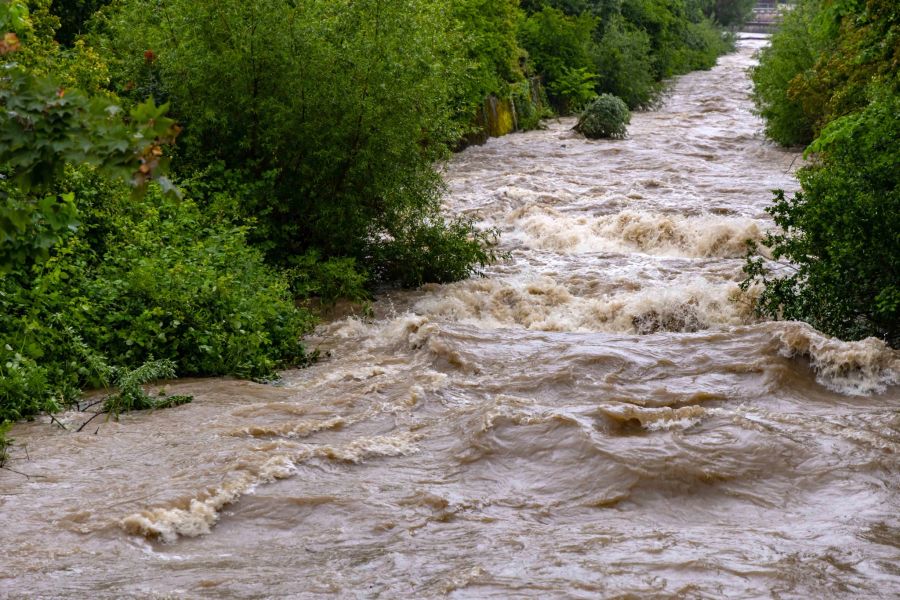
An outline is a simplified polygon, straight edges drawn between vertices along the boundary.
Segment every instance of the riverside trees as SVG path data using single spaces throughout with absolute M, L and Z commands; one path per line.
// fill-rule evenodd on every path
M 649 107 L 659 97 L 664 79 L 693 70 L 711 68 L 720 54 L 730 48 L 731 42 L 715 24 L 716 3 L 703 0 L 523 0 L 526 16 L 520 29 L 520 40 L 529 57 L 529 67 L 542 76 L 551 92 L 551 99 L 559 106 L 577 108 L 590 98 L 584 98 L 577 80 L 589 80 L 594 94 L 610 93 L 621 97 L 631 109 Z
M 900 105 L 900 6 L 889 0 L 870 0 L 866 2 L 828 2 L 804 0 L 786 17 L 783 29 L 773 37 L 772 46 L 762 53 L 759 67 L 753 72 L 758 110 L 767 121 L 767 134 L 783 144 L 810 144 L 805 151 L 810 164 L 798 173 L 802 191 L 790 197 L 779 191 L 769 211 L 781 229 L 766 239 L 775 257 L 789 260 L 788 274 L 774 270 L 760 257 L 750 257 L 744 288 L 758 281 L 765 287 L 759 302 L 760 311 L 770 316 L 804 320 L 826 332 L 850 340 L 874 335 L 900 347 Z

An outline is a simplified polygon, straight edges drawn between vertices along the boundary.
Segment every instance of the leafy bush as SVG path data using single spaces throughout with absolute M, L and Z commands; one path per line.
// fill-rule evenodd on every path
M 719 55 L 733 48 L 733 38 L 724 36 L 712 20 L 718 10 L 713 0 L 681 0 L 674 2 L 663 0 L 529 0 L 521 4 L 529 15 L 522 23 L 520 38 L 529 55 L 529 68 L 543 77 L 550 88 L 551 99 L 564 113 L 569 107 L 561 90 L 573 90 L 571 72 L 581 70 L 599 75 L 593 86 L 596 93 L 612 93 L 622 98 L 632 109 L 651 107 L 662 89 L 661 80 L 692 70 L 711 68 Z
M 373 247 L 373 252 L 377 253 L 376 263 L 386 266 L 380 276 L 384 280 L 407 286 L 416 286 L 428 282 L 444 283 L 459 280 L 479 273 L 479 269 L 501 258 L 496 249 L 496 244 L 499 234 L 496 230 L 476 231 L 472 221 L 458 218 L 450 221 L 436 216 L 431 222 L 424 224 L 412 222 L 394 232 L 394 239 L 389 243 Z
M 802 99 L 792 92 L 791 85 L 799 77 L 812 68 L 820 53 L 827 42 L 816 25 L 821 16 L 821 3 L 816 0 L 802 0 L 785 17 L 779 30 L 773 34 L 771 44 L 760 52 L 759 65 L 750 72 L 754 85 L 754 99 L 758 112 L 766 120 L 766 135 L 782 145 L 806 145 L 813 139 L 816 116 L 808 114 L 804 109 Z
M 681 38 L 679 50 L 674 53 L 678 57 L 673 61 L 676 65 L 674 73 L 683 73 L 694 70 L 708 70 L 715 66 L 719 56 L 733 50 L 735 46 L 735 40 L 733 36 L 723 34 L 709 19 L 704 19 L 697 22 L 690 22 L 685 25 L 680 34 Z
M 60 25 L 56 33 L 56 39 L 63 44 L 72 44 L 77 36 L 87 32 L 87 22 L 99 9 L 108 4 L 112 0 L 53 0 L 50 9 L 53 14 L 59 17 Z
M 749 274 L 744 286 L 761 281 L 764 290 L 759 301 L 759 312 L 775 317 L 804 320 L 826 332 L 848 340 L 872 335 L 884 338 L 893 346 L 900 346 L 900 237 L 900 193 L 897 188 L 900 169 L 900 83 L 897 68 L 900 52 L 893 40 L 900 39 L 900 6 L 888 0 L 824 3 L 806 0 L 789 13 L 782 31 L 773 37 L 771 48 L 762 55 L 760 66 L 753 73 L 758 108 L 767 121 L 767 133 L 780 143 L 805 143 L 814 139 L 807 152 L 814 162 L 797 174 L 803 190 L 789 198 L 779 191 L 770 210 L 781 230 L 766 239 L 776 258 L 790 261 L 776 272 L 762 258 L 751 256 L 744 270 Z
M 802 170 L 799 175 L 803 190 L 789 199 L 780 191 L 769 211 L 783 231 L 768 236 L 765 241 L 776 259 L 786 258 L 794 268 L 788 276 L 773 272 L 762 258 L 751 259 L 746 268 L 749 276 L 743 287 L 755 281 L 763 282 L 765 289 L 759 301 L 760 311 L 772 317 L 805 320 L 820 330 L 845 339 L 856 339 L 873 335 L 883 338 L 896 347 L 900 344 L 900 171 L 900 97 L 882 90 L 865 110 L 831 122 L 810 150 L 820 154 L 820 162 Z
M 133 367 L 153 357 L 176 361 L 182 374 L 233 374 L 250 377 L 270 377 L 278 366 L 303 359 L 299 338 L 311 321 L 294 308 L 286 280 L 264 265 L 260 253 L 246 244 L 244 228 L 207 226 L 197 208 L 189 201 L 177 202 L 153 193 L 142 205 L 118 217 L 108 253 L 97 270 L 97 277 L 85 287 L 92 305 L 110 328 L 95 338 L 86 335 L 88 342 Z
M 134 369 L 125 370 L 117 369 L 111 370 L 118 392 L 108 397 L 104 402 L 104 411 L 115 416 L 122 412 L 134 410 L 144 410 L 158 407 L 158 401 L 147 394 L 143 387 L 146 384 L 162 379 L 171 379 L 175 377 L 175 363 L 169 360 L 151 360 Z M 181 400 L 187 397 L 182 397 L 174 401 L 168 399 L 168 404 L 177 403 L 186 403 Z
M 591 139 L 606 138 L 612 138 L 623 139 L 627 134 L 627 126 L 630 122 L 630 112 L 626 104 L 618 97 L 608 94 L 602 94 L 590 103 L 581 114 L 574 129 Z
M 291 260 L 292 267 L 288 271 L 290 278 L 292 291 L 301 298 L 318 298 L 327 306 L 339 299 L 361 302 L 369 299 L 369 294 L 366 288 L 368 274 L 361 270 L 353 258 L 334 258 L 323 261 L 317 252 L 311 251 Z
M 6 72 L 0 83 L 0 198 L 3 202 L 0 213 L 0 274 L 47 259 L 51 248 L 61 236 L 79 225 L 72 195 L 63 190 L 57 194 L 49 192 L 69 162 L 92 165 L 111 178 L 129 180 L 138 193 L 153 179 L 169 184 L 163 175 L 167 165 L 162 148 L 173 142 L 179 131 L 173 121 L 165 117 L 167 106 L 157 107 L 151 100 L 137 105 L 124 120 L 120 106 L 105 97 L 88 95 L 77 89 L 66 89 L 58 78 L 48 75 L 39 76 L 12 59 L 25 55 L 26 61 L 50 63 L 36 58 L 33 49 L 35 33 L 24 2 L 0 4 L 0 33 L 9 27 L 22 34 L 23 43 L 15 32 L 6 32 L 0 56 L 10 61 L 2 66 Z
M 546 93 L 538 78 L 534 78 L 529 81 L 525 81 L 510 85 L 510 94 L 516 113 L 519 129 L 526 131 L 539 128 L 541 119 L 552 115 Z
M 104 387 L 118 382 L 117 376 L 155 360 L 177 364 L 178 374 L 211 375 L 232 374 L 250 377 L 271 377 L 277 367 L 304 361 L 300 337 L 312 324 L 311 316 L 295 307 L 286 279 L 264 265 L 260 253 L 247 245 L 241 228 L 207 224 L 192 202 L 172 199 L 155 188 L 141 201 L 129 201 L 127 191 L 117 186 L 110 188 L 127 200 L 93 198 L 78 207 L 87 225 L 55 246 L 48 261 L 27 270 L 17 269 L 0 280 L 0 420 L 22 418 L 43 410 L 54 410 L 76 399 L 83 387 Z M 74 190 L 76 199 L 83 195 L 78 185 L 91 185 L 91 177 L 73 177 L 59 183 Z M 132 400 L 118 405 L 125 408 L 137 406 Z M 85 240 L 103 238 L 92 247 Z
M 889 0 L 870 0 L 864 3 L 836 2 L 825 5 L 814 24 L 820 50 L 814 65 L 791 81 L 788 92 L 790 98 L 799 102 L 804 113 L 812 123 L 815 134 L 834 119 L 865 108 L 869 99 L 868 90 L 873 83 L 890 88 L 897 94 L 899 82 L 900 46 L 897 41 L 900 36 L 900 4 Z
M 507 83 L 522 81 L 523 75 L 519 62 L 523 52 L 518 44 L 517 35 L 519 13 L 517 0 L 454 0 L 451 4 L 454 18 L 461 30 L 462 38 L 470 64 L 465 77 L 460 80 L 465 91 L 461 100 L 472 109 L 481 105 L 485 97 L 491 94 L 498 96 L 504 95 Z M 470 110 L 464 112 L 465 116 L 472 118 L 473 114 Z
M 897 86 L 898 45 L 894 41 L 900 33 L 900 7 L 889 0 L 872 0 L 866 3 L 844 2 L 824 3 L 817 0 L 803 0 L 787 13 L 781 27 L 773 36 L 771 45 L 761 52 L 759 65 L 753 70 L 754 98 L 759 113 L 766 121 L 766 134 L 781 145 L 805 145 L 811 142 L 830 121 L 866 107 L 868 88 L 872 82 Z
M 76 57 L 62 56 L 51 40 L 54 20 L 47 11 L 48 1 L 33 2 L 38 11 L 31 16 L 25 3 L 17 0 L 0 4 L 0 55 L 6 61 L 0 87 L 0 220 L 0 353 L 0 423 L 27 417 L 39 411 L 54 411 L 77 397 L 83 385 L 104 385 L 111 370 L 97 352 L 88 347 L 73 325 L 87 331 L 103 329 L 106 315 L 99 315 L 95 323 L 88 323 L 83 314 L 89 311 L 90 301 L 85 295 L 91 269 L 96 268 L 111 228 L 104 225 L 120 202 L 105 201 L 105 192 L 115 188 L 120 196 L 138 201 L 149 182 L 154 179 L 172 187 L 161 175 L 166 165 L 162 147 L 172 142 L 179 130 L 165 115 L 166 109 L 148 101 L 137 105 L 124 120 L 119 105 L 106 95 L 92 95 L 65 86 L 70 81 L 93 78 L 79 73 L 85 54 L 75 50 Z M 68 163 L 78 162 L 90 177 L 67 179 Z M 95 183 L 81 200 L 79 183 Z M 71 70 L 60 76 L 63 66 Z M 80 228 L 85 237 L 76 236 Z
M 324 259 L 351 258 L 371 275 L 404 267 L 369 263 L 374 255 L 388 260 L 394 253 L 372 253 L 371 248 L 398 238 L 392 234 L 400 219 L 424 224 L 439 213 L 443 184 L 433 165 L 460 136 L 452 109 L 456 84 L 471 74 L 461 59 L 456 22 L 448 18 L 445 0 L 385 2 L 378 0 L 355 2 L 266 0 L 249 3 L 242 0 L 173 0 L 162 5 L 154 0 L 130 0 L 104 16 L 102 42 L 114 56 L 113 77 L 122 92 L 138 100 L 154 80 L 184 127 L 180 170 L 186 176 L 219 161 L 247 182 L 263 182 L 259 187 L 243 186 L 238 217 L 251 226 L 250 239 L 265 246 L 268 258 L 285 266 L 312 250 Z M 509 41 L 482 36 L 486 49 L 500 43 L 494 58 L 504 63 Z M 468 256 L 475 248 L 460 248 Z M 151 47 L 152 61 L 144 55 Z

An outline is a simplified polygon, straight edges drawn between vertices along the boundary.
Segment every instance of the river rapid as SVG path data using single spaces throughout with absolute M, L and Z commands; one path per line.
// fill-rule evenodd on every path
M 12 471 L 0 470 L 0 598 L 45 598 L 895 598 L 900 596 L 900 355 L 874 339 L 849 344 L 832 340 L 801 323 L 759 321 L 750 309 L 753 294 L 739 291 L 746 238 L 759 240 L 773 224 L 764 211 L 772 188 L 796 189 L 796 155 L 767 143 L 752 112 L 746 71 L 764 40 L 746 38 L 712 70 L 678 78 L 660 110 L 635 114 L 626 141 L 587 141 L 571 131 L 573 120 L 550 121 L 546 130 L 508 136 L 463 151 L 446 166 L 448 210 L 499 228 L 510 259 L 490 268 L 483 278 L 385 295 L 374 305 L 375 317 L 334 319 L 308 341 L 326 356 L 311 368 L 287 372 L 278 386 L 224 379 L 181 381 L 167 391 L 195 395 L 194 403 L 165 411 L 124 414 L 119 422 L 95 421 L 79 434 L 42 421 L 15 426 Z M 59 419 L 78 424 L 85 416 L 70 412 Z

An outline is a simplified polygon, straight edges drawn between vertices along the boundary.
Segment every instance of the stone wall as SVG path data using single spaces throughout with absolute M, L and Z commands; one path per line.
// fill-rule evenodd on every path
M 460 149 L 470 145 L 479 145 L 484 143 L 491 137 L 499 137 L 518 131 L 533 129 L 537 126 L 540 117 L 548 106 L 543 88 L 538 78 L 533 78 L 528 80 L 510 85 L 507 95 L 502 98 L 492 95 L 487 97 L 477 111 L 473 125 L 476 130 L 464 137 Z

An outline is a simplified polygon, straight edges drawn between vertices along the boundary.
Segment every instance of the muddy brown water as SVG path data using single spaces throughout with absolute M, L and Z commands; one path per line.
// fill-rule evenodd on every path
M 195 394 L 195 403 L 169 410 L 130 414 L 75 435 L 44 422 L 16 425 L 13 468 L 30 477 L 0 470 L 0 597 L 27 598 L 896 598 L 900 593 L 900 503 L 897 492 L 900 437 L 900 357 L 876 340 L 838 343 L 799 323 L 760 322 L 748 310 L 749 298 L 738 291 L 745 238 L 758 239 L 772 225 L 764 211 L 771 187 L 794 189 L 793 154 L 766 143 L 750 108 L 746 70 L 763 41 L 747 38 L 713 70 L 681 77 L 660 111 L 636 114 L 625 141 L 587 141 L 571 133 L 572 121 L 551 122 L 546 130 L 504 137 L 461 153 L 447 167 L 448 209 L 500 228 L 510 260 L 469 281 L 383 297 L 372 320 L 340 319 L 324 325 L 309 342 L 331 355 L 310 369 L 286 372 L 280 387 L 225 379 L 181 381 L 169 391 Z M 60 418 L 76 424 L 84 416 L 70 412 Z

